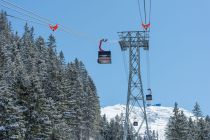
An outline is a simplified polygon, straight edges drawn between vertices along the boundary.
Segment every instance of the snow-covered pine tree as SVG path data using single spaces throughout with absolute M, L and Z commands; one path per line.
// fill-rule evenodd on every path
M 15 76 L 14 69 L 14 64 L 12 56 L 12 46 L 6 45 L 1 48 L 1 52 L 3 60 L 4 60 L 3 65 L 1 65 L 1 76 L 0 83 L 1 81 L 0 88 L 1 88 L 0 97 L 1 119 L 0 127 L 5 128 L 3 129 L 6 134 L 7 135 L 1 136 L 0 135 L 0 139 L 2 137 L 6 139 L 15 138 L 21 138 L 21 128 L 20 130 L 21 125 L 19 122 L 20 117 L 19 114 L 19 109 L 17 106 L 18 97 L 13 90 L 12 85 L 13 87 L 14 81 L 14 74 Z
M 200 118 L 197 123 L 197 139 L 195 140 L 209 140 L 207 138 L 209 137 L 208 134 L 209 129 L 208 131 L 206 125 L 206 124 L 204 119 L 202 118 Z
M 197 135 L 196 126 L 194 122 L 190 116 L 188 123 L 188 127 L 187 140 L 196 140 L 197 139 Z
M 158 132 L 154 130 L 153 130 L 151 135 L 151 139 L 154 140 L 158 140 L 159 139 L 158 136 Z
M 196 102 L 192 111 L 197 120 L 201 117 L 202 117 L 202 112 L 199 104 L 197 103 L 199 102 Z
M 94 129 L 96 129 L 98 130 L 98 125 L 100 118 L 100 113 L 101 115 L 100 109 L 100 105 L 99 98 L 97 94 L 97 90 L 95 85 L 94 82 L 90 76 L 88 76 L 89 86 L 92 92 L 93 98 L 93 102 L 94 100 L 93 104 L 93 108 L 95 113 L 94 112 L 95 117 L 94 120 L 95 118 L 94 122 L 94 126 L 95 124 Z
M 111 118 L 109 125 L 109 130 L 108 128 L 109 132 L 108 130 L 109 136 L 109 138 L 107 139 L 112 140 L 116 139 L 116 135 L 115 132 L 117 131 L 115 127 L 115 122 L 114 117 L 112 120 Z
M 173 112 L 174 114 L 169 119 L 165 133 L 166 137 L 167 140 L 186 140 L 187 138 L 187 133 L 188 129 L 187 125 L 188 125 L 187 119 L 183 112 L 179 110 L 178 105 L 176 102 L 175 105 Z
M 66 66 L 64 55 L 62 51 L 60 51 L 58 58 L 58 62 L 59 68 L 58 66 L 59 70 L 58 79 L 59 80 L 61 81 L 64 76 L 65 72 Z
M 122 140 L 123 138 L 123 127 L 121 117 L 123 116 L 119 117 L 118 115 L 114 118 L 109 121 L 111 122 L 108 122 L 105 115 L 104 114 L 101 118 L 100 127 L 100 138 L 98 139 L 103 140 Z
M 177 121 L 181 124 L 180 125 L 179 124 L 180 128 L 178 128 L 180 132 L 179 131 L 179 136 L 180 140 L 186 140 L 187 138 L 188 127 L 186 126 L 188 126 L 188 122 L 187 118 L 184 113 L 182 110 L 179 114 L 179 117 Z
M 100 119 L 100 130 L 99 128 L 100 135 L 98 137 L 99 140 L 108 140 L 109 136 L 109 124 L 107 120 L 105 113 Z
M 14 70 L 13 68 L 14 74 L 14 83 L 12 86 L 14 92 L 17 97 L 16 104 L 16 105 L 18 108 L 18 121 L 21 122 L 20 128 L 22 136 L 25 138 L 26 130 L 26 125 L 27 123 L 25 113 L 26 115 L 28 111 L 28 107 L 29 107 L 26 101 L 28 99 L 25 94 L 27 86 L 29 86 L 29 77 L 26 70 L 22 59 L 21 52 L 20 40 L 16 40 L 13 44 L 15 44 L 14 49 L 13 55 L 15 56 L 14 59 Z
M 71 90 L 72 95 L 69 99 L 76 102 L 75 103 L 74 105 L 73 103 L 72 110 L 72 114 L 74 114 L 74 115 L 71 120 L 72 128 L 74 131 L 75 138 L 79 140 L 82 139 L 83 135 L 84 128 L 83 123 L 83 113 L 84 113 L 86 112 L 82 112 L 82 106 L 83 102 L 82 93 L 82 88 L 81 84 L 77 79 L 75 82 L 74 80 L 74 85 L 72 87 L 72 92 Z
M 13 41 L 11 30 L 11 25 L 8 21 L 6 16 L 7 14 L 7 13 L 2 11 L 1 13 L 0 11 L 0 46 L 5 46 L 11 44 L 12 39 Z
M 36 115 L 36 102 L 38 98 L 37 97 L 39 93 L 39 90 L 41 90 L 41 83 L 39 79 L 38 79 L 36 63 L 37 59 L 37 53 L 36 48 L 34 42 L 33 28 L 29 29 L 28 25 L 26 24 L 24 30 L 25 28 L 25 31 L 23 35 L 20 50 L 21 55 L 20 55 L 24 65 L 25 66 L 19 67 L 18 73 L 17 80 L 15 87 L 19 96 L 21 100 L 25 102 L 25 106 L 28 110 L 24 112 L 24 117 L 26 122 L 28 122 L 25 124 L 26 130 L 26 139 L 30 139 L 34 138 L 36 129 L 35 124 L 37 119 L 35 113 Z M 24 72 L 23 68 L 24 69 L 26 70 Z M 20 58 L 16 59 L 17 60 Z
M 54 127 L 53 132 L 51 136 L 50 140 L 68 140 L 75 139 L 75 138 L 72 134 L 72 130 L 73 129 L 69 128 L 69 125 L 63 121 L 59 121 L 61 122 L 54 125 Z
M 207 132 L 206 136 L 207 134 L 207 138 L 205 139 L 210 139 L 210 117 L 207 115 L 205 118 L 206 128 Z
M 67 81 L 63 80 L 63 86 L 64 96 L 60 95 L 60 98 L 64 98 L 63 99 L 59 106 L 60 106 L 59 109 L 60 111 L 61 109 L 62 117 L 66 123 L 70 127 L 72 131 L 71 132 L 75 139 L 77 139 L 81 137 L 82 116 L 81 107 L 81 100 L 82 88 L 78 79 L 78 72 L 77 72 L 74 64 L 72 63 L 67 65 L 66 75 Z
M 35 97 L 34 96 L 35 101 L 35 105 L 32 113 L 33 119 L 35 123 L 34 123 L 32 131 L 31 129 L 31 134 L 33 138 L 34 139 L 49 139 L 51 134 L 52 134 L 53 121 L 53 116 L 56 110 L 55 107 L 55 102 L 51 97 L 47 97 L 47 96 L 43 87 L 42 81 L 42 77 L 39 75 L 43 72 L 40 69 L 40 61 L 41 51 L 40 53 L 37 46 L 35 49 L 34 56 L 34 57 L 32 60 L 32 71 L 30 75 L 31 85 L 31 92 L 34 93 Z M 46 72 L 45 70 L 44 74 Z
M 8 85 L 5 80 L 1 80 L 0 83 L 1 84 L 0 91 L 1 89 L 0 96 L 0 112 L 1 110 L 0 117 L 0 139 L 11 139 L 13 138 L 20 139 L 24 138 L 24 134 L 22 134 L 21 128 L 22 130 L 24 125 L 20 122 L 20 119 L 18 107 L 16 107 L 16 101 L 17 97 L 14 92 L 13 93 L 11 87 L 8 87 Z
M 17 94 L 14 92 L 13 87 L 15 80 L 15 66 L 14 57 L 13 52 L 14 54 L 15 41 L 13 45 L 12 39 L 13 41 L 13 39 L 11 35 L 10 28 L 6 18 L 6 13 L 1 13 L 0 16 L 0 29 L 1 27 L 0 34 L 0 55 L 1 60 L 0 69 L 0 83 L 1 81 L 0 88 L 1 88 L 0 97 L 1 110 L 0 119 L 1 121 L 0 126 L 4 132 L 0 137 L 1 140 L 1 136 L 2 137 L 6 139 L 19 138 L 21 139 L 24 135 L 23 135 L 21 130 L 25 129 L 22 122 L 20 122 L 21 117 L 19 112 L 19 107 L 17 106 L 18 98 Z
M 115 139 L 118 140 L 122 140 L 123 138 L 123 126 L 122 119 L 122 115 L 120 116 L 117 115 L 114 120 L 114 127 Z
M 32 63 L 34 63 L 35 53 L 36 53 L 35 51 L 34 36 L 34 31 L 33 27 L 30 29 L 27 23 L 26 23 L 24 27 L 24 33 L 21 40 L 23 41 L 21 43 L 22 47 L 21 45 L 22 52 L 21 50 L 22 55 L 22 59 L 23 61 L 28 74 L 30 74 L 32 71 L 32 65 L 33 67 Z
M 38 37 L 35 42 L 36 46 L 37 53 L 36 64 L 38 75 L 43 85 L 46 85 L 48 77 L 48 73 L 47 62 L 49 59 L 49 55 L 47 49 L 45 45 L 45 42 L 43 38 L 42 37 Z M 45 86 L 42 86 L 42 89 L 45 89 Z
M 36 45 L 38 53 L 36 54 L 38 54 L 36 66 L 37 66 L 38 74 L 40 80 L 42 84 L 42 88 L 43 92 L 40 96 L 41 99 L 42 97 L 42 102 L 45 107 L 45 108 L 42 109 L 45 113 L 49 117 L 53 124 L 55 123 L 56 125 L 56 121 L 60 119 L 59 116 L 60 111 L 59 113 L 57 110 L 58 101 L 61 101 L 58 99 L 58 95 L 62 94 L 60 89 L 60 85 L 62 84 L 58 84 L 56 80 L 52 79 L 51 73 L 54 69 L 52 68 L 52 64 L 50 61 L 50 54 L 49 50 L 50 49 L 45 46 L 45 42 L 43 38 L 41 37 L 39 37 L 36 41 Z M 49 40 L 48 44 L 54 45 L 55 48 L 55 41 L 53 38 L 51 43 Z M 51 56 L 52 57 L 56 58 L 56 54 L 52 52 L 52 54 L 55 56 Z
M 45 86 L 45 91 L 47 96 L 52 98 L 55 101 L 59 100 L 58 99 L 58 95 L 59 95 L 61 91 L 60 82 L 61 80 L 59 76 L 59 70 L 61 69 L 59 63 L 59 61 L 56 50 L 56 43 L 55 39 L 53 35 L 50 35 L 48 39 L 47 45 L 48 47 L 47 52 L 47 56 L 48 58 L 46 63 L 47 67 L 47 71 L 48 75 L 47 80 Z
M 134 131 L 135 132 L 134 126 L 133 128 L 133 125 L 129 125 L 128 132 L 128 138 L 126 139 L 130 140 L 134 140 L 136 136 L 135 135 Z M 138 135 L 137 137 L 140 138 Z
M 86 113 L 84 115 L 84 120 L 85 126 L 87 131 L 86 132 L 87 136 L 95 137 L 99 132 L 99 125 L 100 113 L 100 109 L 99 100 L 97 95 L 95 85 L 89 75 L 87 78 L 87 82 L 88 84 L 84 93 L 85 93 L 85 96 L 83 96 L 85 101 L 84 103 L 83 109 Z
M 74 114 L 72 109 L 76 101 L 71 99 L 72 95 L 71 91 L 72 89 L 73 81 L 76 80 L 76 73 L 73 73 L 69 62 L 66 67 L 65 73 L 62 78 L 61 80 L 60 87 L 60 91 L 58 95 L 57 96 L 56 104 L 57 112 L 53 115 L 54 117 L 53 136 L 54 135 L 56 139 L 60 139 L 62 140 L 70 137 L 73 138 L 75 137 L 73 135 L 74 131 L 71 127 L 72 123 L 71 119 L 73 116 L 73 119 L 75 114 Z M 74 77 L 72 80 L 71 77 Z M 72 75 L 75 74 L 74 76 Z
M 52 80 L 56 80 L 58 79 L 59 71 L 60 67 L 59 69 L 59 62 L 56 50 L 56 42 L 55 37 L 51 34 L 48 39 L 47 46 L 48 46 L 49 58 L 48 66 L 49 70 L 48 68 L 50 74 L 50 78 L 54 79 Z
M 158 134 L 155 130 L 151 131 L 153 130 L 149 130 L 150 139 L 153 140 L 158 140 Z M 143 139 L 140 135 L 138 139 L 139 139 L 142 140 L 140 139 L 144 140 L 148 140 L 148 136 L 146 130 L 144 135 Z
M 96 89 L 94 83 L 88 73 L 83 63 L 77 59 L 75 59 L 74 63 L 76 71 L 78 72 L 78 80 L 80 81 L 82 88 L 82 89 L 81 108 L 82 112 L 86 112 L 82 114 L 83 122 L 83 128 L 84 128 L 83 132 L 83 136 L 85 136 L 84 140 L 85 139 L 90 139 L 90 137 L 94 138 L 99 132 L 99 125 L 100 111 L 100 107 Z
M 86 117 L 89 116 L 90 112 L 90 111 L 92 108 L 85 103 L 87 103 L 87 99 L 89 96 L 86 90 L 87 88 L 88 83 L 87 78 L 87 72 L 83 63 L 77 59 L 75 59 L 74 62 L 74 67 L 77 72 L 77 79 L 80 85 L 80 103 L 80 109 L 82 114 L 81 115 L 81 135 L 82 139 L 89 139 L 91 134 L 89 130 L 93 127 L 89 126 L 86 125 L 90 122 L 91 122 L 91 119 Z M 90 110 L 88 109 L 91 108 L 91 109 Z

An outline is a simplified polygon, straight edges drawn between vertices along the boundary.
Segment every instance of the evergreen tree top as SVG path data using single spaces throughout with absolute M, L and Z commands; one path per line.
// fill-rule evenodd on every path
M 178 104 L 179 103 L 175 102 L 173 111 L 175 116 L 177 116 L 179 111 Z
M 51 34 L 48 39 L 48 40 L 47 44 L 48 42 L 48 47 L 51 48 L 55 49 L 56 47 L 56 41 L 55 37 Z
M 200 106 L 198 103 L 199 102 L 196 102 L 194 107 L 192 111 L 194 115 L 198 118 L 198 117 L 202 117 L 203 116 L 202 113 Z

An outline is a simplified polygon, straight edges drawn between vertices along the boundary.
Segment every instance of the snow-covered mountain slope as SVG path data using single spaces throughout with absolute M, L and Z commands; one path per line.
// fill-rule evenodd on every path
M 157 131 L 159 136 L 159 140 L 165 140 L 164 132 L 169 118 L 173 115 L 173 107 L 154 106 L 151 106 L 146 108 L 147 112 L 148 122 L 150 129 L 153 130 Z M 125 105 L 124 105 L 116 104 L 118 105 L 103 107 L 105 108 L 101 108 L 101 115 L 103 115 L 105 114 L 108 120 L 112 119 L 113 118 L 117 115 L 125 114 Z M 131 114 L 131 122 L 133 122 L 135 117 L 135 121 L 138 121 L 139 125 L 142 121 L 143 116 L 142 114 L 138 115 L 134 113 L 136 112 L 140 112 L 136 110 L 139 110 L 140 108 L 135 106 Z M 191 112 L 186 110 L 182 108 L 179 109 L 182 110 L 187 117 L 192 117 L 193 115 Z M 141 133 L 143 134 L 145 130 L 145 127 L 143 126 L 140 132 Z M 138 127 L 134 128 L 137 129 L 138 129 Z

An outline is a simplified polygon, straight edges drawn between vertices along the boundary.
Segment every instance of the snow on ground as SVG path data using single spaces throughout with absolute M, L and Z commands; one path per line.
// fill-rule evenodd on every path
M 164 132 L 169 118 L 173 115 L 173 107 L 154 106 L 150 106 L 146 108 L 149 127 L 152 131 L 153 130 L 157 131 L 159 136 L 159 140 L 165 140 Z M 105 108 L 101 108 L 101 115 L 103 115 L 105 114 L 108 120 L 112 119 L 113 118 L 117 115 L 125 114 L 125 105 L 117 104 L 118 105 L 103 107 Z M 136 112 L 139 112 L 140 108 L 138 107 L 134 107 L 130 117 L 131 119 L 131 124 L 134 120 L 138 122 L 139 126 L 142 121 L 143 115 L 141 114 L 136 114 Z M 182 110 L 187 117 L 192 117 L 193 115 L 192 113 L 182 108 L 179 109 Z M 141 130 L 139 134 L 143 134 L 145 130 L 145 125 L 143 125 Z M 133 127 L 137 130 L 139 127 L 138 125 L 137 127 Z

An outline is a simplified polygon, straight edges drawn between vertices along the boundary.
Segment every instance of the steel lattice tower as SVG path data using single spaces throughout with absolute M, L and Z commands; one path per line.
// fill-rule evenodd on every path
M 120 39 L 119 43 L 122 51 L 129 51 L 129 71 L 128 88 L 127 97 L 126 112 L 124 128 L 124 140 L 127 140 L 128 136 L 128 131 L 129 127 L 132 123 L 130 121 L 130 115 L 134 106 L 137 106 L 141 108 L 141 110 L 139 110 L 139 115 L 143 113 L 144 118 L 141 123 L 140 122 L 139 128 L 135 135 L 137 135 L 141 129 L 144 123 L 145 123 L 148 139 L 150 139 L 147 119 L 146 106 L 145 96 L 144 95 L 142 82 L 141 78 L 140 63 L 140 48 L 142 48 L 147 51 L 149 50 L 149 35 L 147 31 L 128 31 L 124 32 L 118 32 Z

